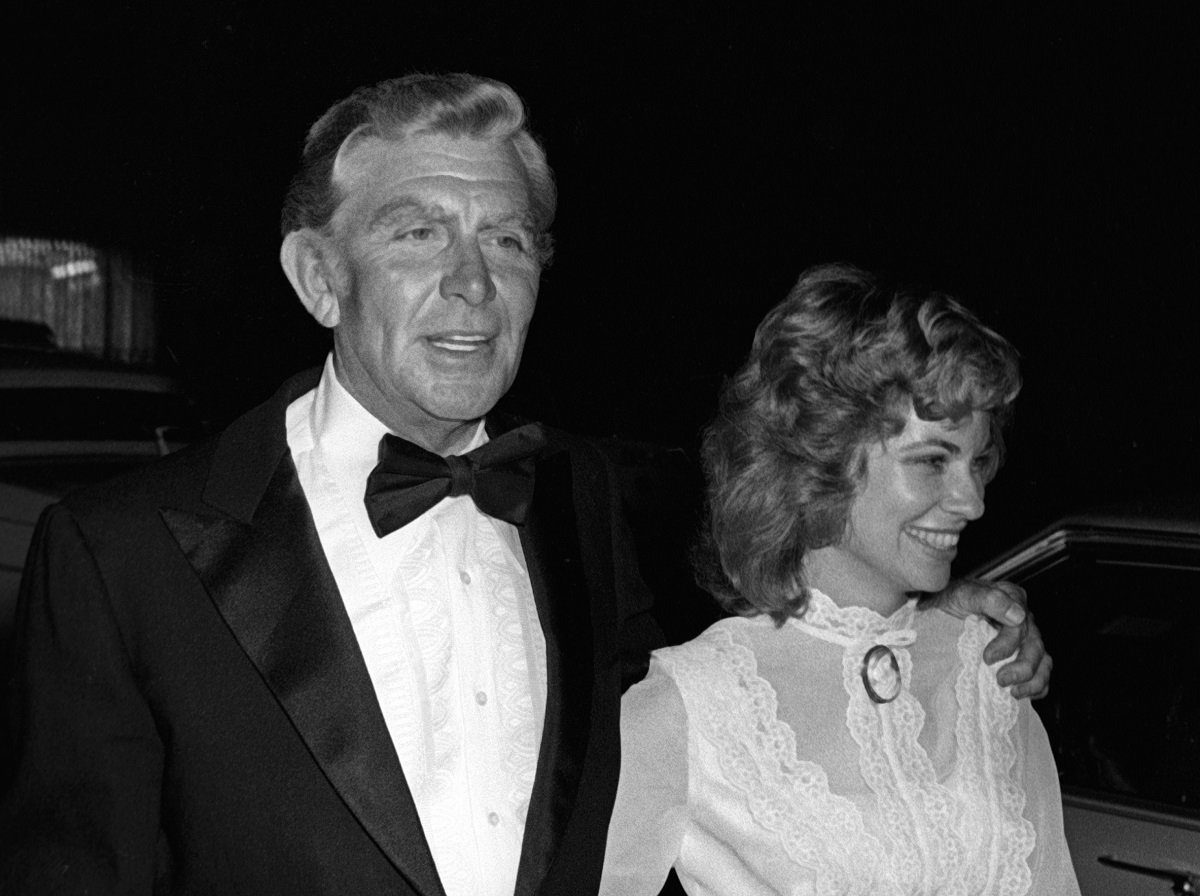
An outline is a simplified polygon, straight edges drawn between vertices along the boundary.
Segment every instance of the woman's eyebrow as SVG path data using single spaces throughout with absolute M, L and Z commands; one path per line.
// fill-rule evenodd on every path
M 959 445 L 947 440 L 935 438 L 928 438 L 900 447 L 902 452 L 909 452 L 932 448 L 937 448 L 948 452 L 953 455 L 957 455 L 962 453 L 962 449 Z

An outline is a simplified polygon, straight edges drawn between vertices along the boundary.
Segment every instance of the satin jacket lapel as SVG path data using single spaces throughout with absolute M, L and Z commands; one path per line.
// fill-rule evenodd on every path
M 324 555 L 294 467 L 285 449 L 283 411 L 293 395 L 283 395 L 261 410 L 259 423 L 275 450 L 260 449 L 264 439 L 247 439 L 245 418 L 229 430 L 218 449 L 206 497 L 218 510 L 207 514 L 169 508 L 161 513 L 238 642 L 261 674 L 335 788 L 369 834 L 419 893 L 435 896 L 445 895 L 351 626 Z M 236 445 L 252 446 L 241 466 L 227 455 Z
M 528 521 L 520 534 L 546 642 L 548 687 L 546 711 L 537 773 L 528 813 L 516 888 L 517 896 L 536 894 L 557 852 L 575 802 L 588 743 L 593 694 L 591 613 L 587 589 L 583 578 L 569 454 L 563 450 L 539 460 L 533 503 Z

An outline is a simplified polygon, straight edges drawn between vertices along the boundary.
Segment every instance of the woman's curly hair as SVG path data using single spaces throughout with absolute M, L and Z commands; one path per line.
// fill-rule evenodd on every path
M 806 551 L 838 543 L 845 530 L 849 509 L 865 470 L 865 445 L 896 435 L 904 428 L 909 402 L 922 420 L 958 420 L 975 411 L 988 413 L 995 460 L 989 479 L 1002 461 L 1002 432 L 1021 384 L 1016 349 L 948 295 L 887 289 L 871 274 L 847 265 L 825 265 L 806 270 L 784 301 L 771 310 L 758 326 L 747 362 L 722 389 L 717 415 L 705 432 L 702 448 L 707 487 L 708 525 L 697 551 L 697 579 L 729 612 L 746 616 L 768 613 L 778 624 L 803 612 L 808 599 L 801 566 Z

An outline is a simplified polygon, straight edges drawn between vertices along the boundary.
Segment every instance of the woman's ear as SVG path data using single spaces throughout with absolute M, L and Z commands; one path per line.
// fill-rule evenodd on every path
M 311 316 L 321 325 L 328 328 L 335 328 L 340 320 L 337 262 L 333 254 L 336 250 L 328 239 L 309 229 L 305 228 L 289 232 L 281 244 L 280 259 L 284 271 L 299 298 Z

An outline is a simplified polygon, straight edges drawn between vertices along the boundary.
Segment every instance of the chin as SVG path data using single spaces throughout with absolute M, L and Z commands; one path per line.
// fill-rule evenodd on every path
M 910 579 L 910 592 L 931 593 L 939 592 L 946 588 L 950 580 L 950 573 L 947 569 L 939 572 L 915 576 Z
M 495 388 L 491 383 L 478 383 L 469 385 L 459 385 L 449 388 L 436 390 L 430 397 L 429 406 L 435 416 L 445 420 L 454 420 L 467 421 L 481 418 L 491 411 L 503 394 L 503 390 Z
M 920 590 L 927 593 L 936 593 L 945 589 L 950 582 L 950 577 L 947 573 L 947 575 L 929 579 Z

